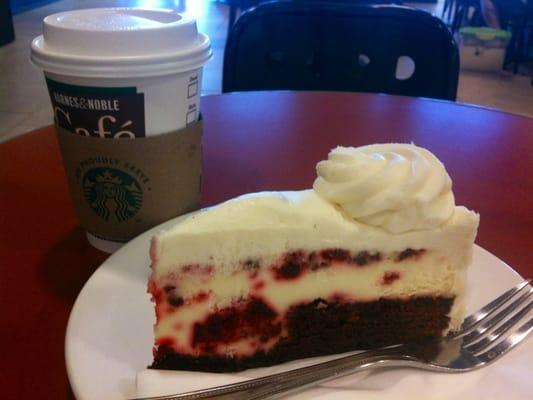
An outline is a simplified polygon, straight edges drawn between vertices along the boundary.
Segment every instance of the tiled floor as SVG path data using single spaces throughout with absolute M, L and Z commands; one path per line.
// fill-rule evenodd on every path
M 222 60 L 226 34 L 228 14 L 226 5 L 209 0 L 62 0 L 13 17 L 17 36 L 15 42 L 0 48 L 0 142 L 42 126 L 52 124 L 52 114 L 42 73 L 29 63 L 29 52 L 31 40 L 41 33 L 41 21 L 46 15 L 70 9 L 109 6 L 138 6 L 175 8 L 183 12 L 187 12 L 197 17 L 199 29 L 209 35 L 213 43 L 214 59 L 205 67 L 202 94 L 221 93 Z M 529 77 L 504 74 L 486 74 L 467 72 L 462 72 L 460 78 L 458 100 L 465 102 L 492 107 L 519 114 L 533 116 L 533 88 L 529 83 Z M 415 6 L 421 6 L 440 16 L 442 1 L 437 4 L 426 6 L 419 3 Z

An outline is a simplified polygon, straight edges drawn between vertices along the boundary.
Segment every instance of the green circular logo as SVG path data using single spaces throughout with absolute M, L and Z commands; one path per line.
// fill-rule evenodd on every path
M 106 221 L 114 220 L 124 221 L 129 219 L 136 214 L 142 205 L 143 193 L 141 187 L 135 179 L 130 175 L 120 170 L 109 168 L 95 168 L 87 171 L 83 177 L 82 183 L 85 198 L 95 213 Z

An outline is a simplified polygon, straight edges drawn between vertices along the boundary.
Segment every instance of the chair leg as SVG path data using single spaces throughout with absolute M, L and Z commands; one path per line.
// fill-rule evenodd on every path
M 457 0 L 450 0 L 450 3 L 447 12 L 447 20 L 450 25 L 453 23 L 453 15 L 455 15 L 455 13 L 458 7 Z
M 452 23 L 451 30 L 454 35 L 460 28 L 462 24 L 464 17 L 465 12 L 467 7 L 466 7 L 462 5 L 458 5 L 455 11 Z
M 518 37 L 517 39 L 516 54 L 514 62 L 513 71 L 514 74 L 517 74 L 520 62 L 522 62 L 524 50 L 524 32 L 522 28 L 521 30 L 521 26 L 518 26 L 516 30 L 517 35 Z
M 522 60 L 524 49 L 524 32 L 522 27 L 514 21 L 511 21 L 510 24 L 511 35 L 511 39 L 507 47 L 506 64 L 511 66 L 513 74 L 517 74 L 519 65 Z
M 445 0 L 443 6 L 441 17 L 444 19 L 446 15 L 447 9 L 449 8 L 450 4 L 450 0 Z

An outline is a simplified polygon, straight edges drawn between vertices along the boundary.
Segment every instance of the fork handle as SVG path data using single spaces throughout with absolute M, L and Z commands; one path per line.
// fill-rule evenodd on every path
M 269 398 L 276 398 L 317 385 L 326 381 L 374 367 L 381 366 L 404 365 L 410 362 L 409 357 L 401 354 L 396 350 L 386 349 L 384 350 L 368 351 L 317 364 L 311 366 L 232 384 L 175 395 L 155 397 L 146 400 L 200 400 L 209 399 L 232 400 L 257 400 Z

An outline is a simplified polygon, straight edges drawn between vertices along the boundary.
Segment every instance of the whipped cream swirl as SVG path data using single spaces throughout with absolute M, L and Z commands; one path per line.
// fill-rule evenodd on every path
M 363 223 L 382 228 L 392 233 L 399 233 L 415 230 L 431 229 L 440 226 L 453 215 L 455 204 L 451 180 L 442 163 L 428 150 L 409 144 L 375 144 L 356 148 L 352 147 L 338 147 L 329 152 L 328 159 L 317 164 L 318 177 L 313 184 L 314 189 L 320 196 L 342 208 L 347 215 Z

